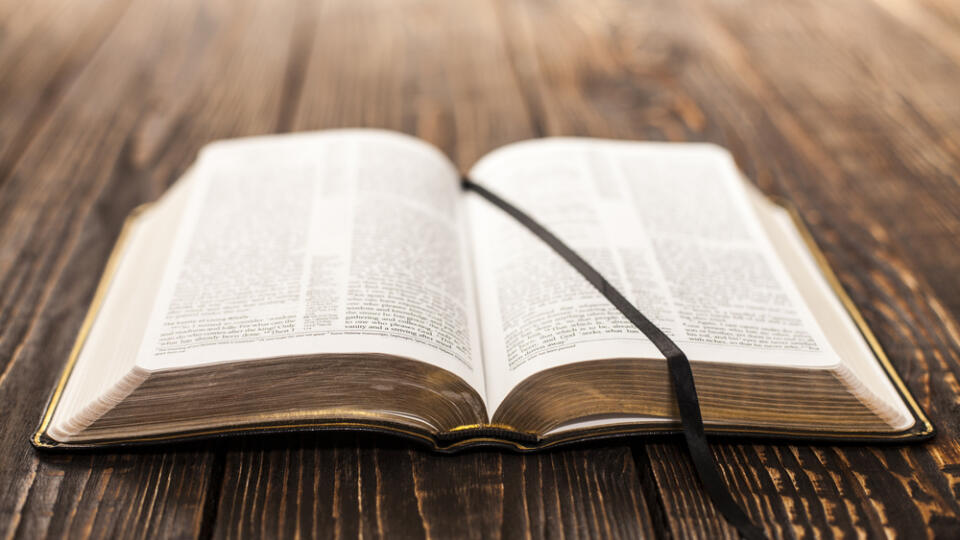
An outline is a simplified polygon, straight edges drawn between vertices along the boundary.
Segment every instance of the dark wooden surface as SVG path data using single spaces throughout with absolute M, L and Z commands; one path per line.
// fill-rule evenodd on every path
M 766 191 L 794 200 L 897 367 L 941 431 L 932 443 L 906 447 L 717 444 L 714 449 L 735 496 L 773 537 L 960 536 L 960 282 L 960 5 L 951 0 L 739 1 L 354 1 L 253 2 L 4 0 L 0 8 L 0 537 L 415 537 L 733 537 L 700 490 L 683 449 L 676 441 L 619 443 L 523 456 L 492 451 L 442 457 L 389 439 L 348 435 L 276 437 L 136 452 L 50 455 L 36 452 L 27 442 L 66 356 L 125 215 L 136 205 L 156 197 L 190 164 L 200 146 L 214 138 L 349 126 L 375 126 L 411 132 L 441 147 L 464 169 L 486 151 L 515 140 L 548 135 L 711 141 L 730 147 L 744 171 Z

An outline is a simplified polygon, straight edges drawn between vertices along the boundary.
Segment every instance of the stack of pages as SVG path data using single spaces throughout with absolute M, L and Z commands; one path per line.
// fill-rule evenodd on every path
M 508 215 L 479 196 L 462 190 L 458 169 L 431 145 L 405 135 L 377 130 L 344 130 L 222 141 L 204 148 L 196 164 L 160 200 L 137 211 L 128 221 L 33 443 L 39 446 L 80 447 L 166 441 L 246 432 L 321 429 L 365 429 L 405 435 L 445 450 L 488 444 L 531 450 L 590 438 L 677 431 L 679 418 L 664 360 L 655 347 L 574 269 Z M 860 440 L 923 438 L 933 431 L 804 231 L 785 209 L 770 202 L 742 178 L 728 152 L 714 145 L 557 138 L 520 142 L 496 150 L 479 161 L 467 176 L 530 214 L 583 256 L 686 352 L 690 359 L 708 432 L 749 436 Z

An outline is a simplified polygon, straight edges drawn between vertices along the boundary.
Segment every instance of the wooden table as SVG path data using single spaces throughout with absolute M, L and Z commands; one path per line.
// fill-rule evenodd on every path
M 631 441 L 523 456 L 492 451 L 442 457 L 388 438 L 318 435 L 264 438 L 116 453 L 44 455 L 27 443 L 73 340 L 124 217 L 136 204 L 156 198 L 191 163 L 198 148 L 210 140 L 245 135 L 351 126 L 374 126 L 409 132 L 436 144 L 465 169 L 483 153 L 511 141 L 549 135 L 711 141 L 730 147 L 744 171 L 765 190 L 795 202 L 893 361 L 940 430 L 934 442 L 912 447 L 812 446 L 718 443 L 714 449 L 737 500 L 774 537 L 917 535 L 960 537 L 960 282 L 960 5 L 951 0 L 763 1 L 444 1 L 194 2 L 33 0 L 0 4 L 0 537 L 71 536 L 266 537 L 606 537 L 734 535 L 702 493 L 680 441 Z

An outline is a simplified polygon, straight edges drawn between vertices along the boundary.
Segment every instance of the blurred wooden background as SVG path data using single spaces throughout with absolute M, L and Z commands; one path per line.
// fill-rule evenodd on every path
M 523 456 L 495 451 L 442 457 L 386 438 L 316 435 L 239 440 L 124 453 L 43 454 L 27 443 L 80 323 L 124 217 L 133 207 L 162 193 L 207 141 L 234 136 L 349 126 L 383 127 L 412 133 L 437 145 L 465 169 L 481 154 L 510 141 L 548 135 L 711 141 L 730 147 L 744 171 L 764 189 L 796 203 L 894 362 L 941 432 L 932 443 L 912 447 L 811 446 L 718 443 L 714 449 L 738 501 L 774 537 L 960 536 L 960 285 L 960 5 L 952 0 L 626 1 L 267 1 L 0 1 L 0 538 L 77 536 L 110 537 L 499 537 L 731 537 L 733 533 L 704 498 L 679 441 L 644 444 L 642 440 Z

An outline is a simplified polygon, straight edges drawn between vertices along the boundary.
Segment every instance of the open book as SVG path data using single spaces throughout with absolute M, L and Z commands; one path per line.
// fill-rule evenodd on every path
M 491 443 L 529 450 L 592 437 L 676 431 L 678 415 L 664 361 L 654 346 L 572 268 L 523 226 L 479 196 L 462 191 L 456 167 L 432 146 L 405 135 L 375 130 L 343 130 L 220 141 L 205 148 L 194 166 L 163 197 L 128 220 L 72 354 L 33 442 L 39 446 L 90 446 L 171 440 L 241 432 L 307 429 L 372 429 L 410 436 L 446 450 Z M 551 138 L 511 144 L 480 159 L 467 176 L 532 215 L 585 258 L 684 350 L 691 361 L 708 433 L 828 439 L 904 439 L 928 436 L 934 430 L 892 369 L 865 325 L 795 221 L 743 180 L 728 152 L 714 145 Z

